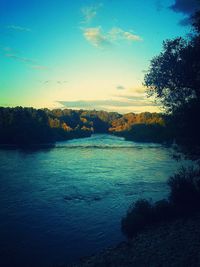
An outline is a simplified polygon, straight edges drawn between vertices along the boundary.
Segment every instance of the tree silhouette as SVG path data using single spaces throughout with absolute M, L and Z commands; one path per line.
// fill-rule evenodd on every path
M 177 141 L 187 146 L 196 145 L 200 146 L 200 129 L 198 120 L 200 115 L 200 12 L 197 12 L 192 18 L 192 33 L 186 38 L 181 37 L 171 40 L 166 40 L 163 44 L 163 51 L 157 56 L 152 59 L 149 70 L 144 79 L 144 84 L 147 88 L 147 94 L 150 96 L 154 96 L 164 107 L 167 113 L 171 114 L 171 125 L 167 125 L 173 129 L 173 134 Z
M 174 112 L 182 106 L 186 105 L 191 101 L 195 100 L 200 102 L 200 12 L 197 12 L 193 17 L 193 31 L 191 35 L 185 39 L 181 37 L 171 40 L 164 41 L 163 46 L 163 51 L 157 56 L 152 59 L 149 70 L 144 79 L 144 85 L 147 86 L 147 92 L 149 96 L 155 96 L 162 103 L 167 112 Z

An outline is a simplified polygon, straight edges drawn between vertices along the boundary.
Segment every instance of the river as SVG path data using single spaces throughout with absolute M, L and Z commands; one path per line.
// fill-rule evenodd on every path
M 183 162 L 177 162 L 172 157 L 173 150 L 158 144 L 148 143 L 138 143 L 126 141 L 122 138 L 110 135 L 96 134 L 89 138 L 78 139 L 57 143 L 55 147 L 51 149 L 30 150 L 12 149 L 8 150 L 0 149 L 0 261 L 0 266 L 41 267 L 52 266 L 72 262 L 81 257 L 97 252 L 102 249 L 116 244 L 124 239 L 120 231 L 120 222 L 132 201 L 142 198 L 157 200 L 167 196 L 168 192 L 166 181 L 168 177 L 176 171 Z

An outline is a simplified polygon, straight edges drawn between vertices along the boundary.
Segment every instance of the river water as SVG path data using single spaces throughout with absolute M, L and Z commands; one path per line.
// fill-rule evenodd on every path
M 99 251 L 104 248 L 114 245 L 124 239 L 120 231 L 120 222 L 131 203 L 139 198 L 157 200 L 167 196 L 168 190 L 166 183 L 167 178 L 176 171 L 183 162 L 178 162 L 172 159 L 172 149 L 154 143 L 137 143 L 126 141 L 122 138 L 110 135 L 96 134 L 89 138 L 79 139 L 57 143 L 53 149 L 27 150 L 0 150 L 0 266 L 40 267 L 53 266 L 75 261 L 79 258 Z

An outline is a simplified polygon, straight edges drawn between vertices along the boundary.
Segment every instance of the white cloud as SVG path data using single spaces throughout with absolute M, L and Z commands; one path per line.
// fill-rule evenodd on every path
M 141 41 L 142 40 L 139 36 L 134 34 L 130 32 L 123 32 L 124 38 L 125 39 L 129 40 L 130 41 Z
M 100 26 L 96 27 L 87 27 L 81 28 L 83 35 L 88 42 L 97 47 L 102 47 L 106 45 L 113 44 L 120 41 L 126 41 L 133 42 L 142 41 L 142 38 L 138 35 L 134 34 L 131 30 L 127 31 L 119 27 L 112 27 L 110 30 L 106 31 Z M 87 24 L 89 24 L 97 15 L 98 10 L 102 7 L 102 4 L 94 4 L 94 5 L 83 7 L 81 10 L 83 16 L 83 20 L 82 23 Z
M 125 31 L 122 29 L 118 27 L 113 27 L 109 32 L 110 39 L 115 40 L 113 41 L 121 40 L 138 41 L 142 41 L 142 38 L 139 36 L 134 34 L 130 31 Z
M 85 23 L 89 23 L 96 17 L 97 13 L 97 11 L 101 8 L 102 4 L 98 4 L 94 5 L 85 7 L 82 8 L 81 11 L 83 15 L 83 21 L 81 22 Z
M 132 98 L 124 96 L 124 98 L 107 99 L 97 100 L 86 100 L 66 101 L 59 101 L 57 102 L 68 108 L 87 109 L 106 109 L 104 110 L 111 108 L 109 107 L 114 107 L 117 109 L 125 108 L 129 108 L 130 110 L 136 107 L 142 107 L 146 109 L 149 107 L 158 107 L 158 104 L 152 102 L 144 98 L 140 97 L 132 97 Z
M 15 25 L 9 25 L 5 27 L 8 29 L 15 30 L 16 31 L 20 31 L 29 32 L 32 30 L 28 28 Z
M 57 103 L 61 104 L 62 106 L 63 107 L 75 109 L 87 109 L 91 110 L 92 109 L 99 110 L 114 111 L 123 113 L 132 112 L 137 112 L 135 113 L 147 111 L 154 112 L 160 112 L 159 107 L 158 105 L 147 100 L 140 100 L 136 99 L 126 100 L 122 101 L 122 100 L 113 99 L 97 100 L 91 100 L 65 101 L 58 101 Z
M 87 28 L 83 29 L 83 34 L 86 40 L 90 42 L 93 45 L 97 47 L 101 47 L 109 44 L 109 40 L 106 35 L 107 34 L 104 34 L 101 27 L 94 27 L 92 28 Z
M 109 31 L 107 33 L 103 31 L 102 27 L 100 26 L 96 27 L 94 27 L 84 28 L 82 29 L 84 37 L 88 41 L 93 45 L 97 47 L 102 47 L 106 46 L 110 44 L 113 44 L 122 40 L 133 42 L 142 41 L 142 39 L 140 36 L 136 35 L 129 31 L 124 31 L 123 29 L 116 27 L 114 27 Z

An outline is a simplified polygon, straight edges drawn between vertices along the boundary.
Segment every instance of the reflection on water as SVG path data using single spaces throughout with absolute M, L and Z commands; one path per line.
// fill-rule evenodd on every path
M 106 135 L 95 135 L 90 138 L 80 139 L 57 143 L 53 149 L 27 150 L 0 150 L 0 203 L 1 207 L 0 212 L 0 260 L 3 261 L 2 266 L 51 266 L 55 264 L 62 264 L 76 260 L 80 257 L 90 254 L 121 241 L 123 238 L 120 232 L 120 220 L 133 200 L 141 198 L 161 199 L 167 195 L 168 189 L 166 185 L 166 178 L 175 171 L 181 163 L 173 160 L 171 156 L 172 150 L 156 144 L 140 144 L 126 141 L 122 138 Z

